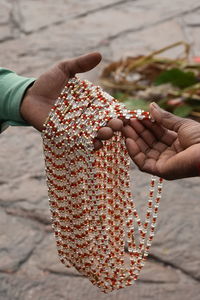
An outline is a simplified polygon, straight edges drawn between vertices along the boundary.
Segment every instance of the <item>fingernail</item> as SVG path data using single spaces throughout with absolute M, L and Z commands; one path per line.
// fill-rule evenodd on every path
M 160 122 L 161 120 L 161 111 L 162 111 L 160 107 L 154 102 L 153 101 L 150 105 L 150 108 L 151 116 L 154 122 L 155 121 Z
M 152 102 L 151 105 L 151 107 L 157 110 L 161 109 L 160 108 L 155 102 Z

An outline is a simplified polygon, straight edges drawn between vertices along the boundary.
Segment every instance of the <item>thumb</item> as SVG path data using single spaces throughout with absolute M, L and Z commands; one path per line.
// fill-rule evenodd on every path
M 150 113 L 153 119 L 158 123 L 164 127 L 170 130 L 177 132 L 182 125 L 187 122 L 188 122 L 188 120 L 177 116 L 169 112 L 162 109 L 154 102 L 150 104 Z
M 66 61 L 61 62 L 58 66 L 66 76 L 68 78 L 72 77 L 77 73 L 81 73 L 86 72 L 92 69 L 98 64 L 100 63 L 101 59 L 101 54 L 97 52 L 96 52 L 81 56 L 77 58 Z
M 35 96 L 43 97 L 54 100 L 58 97 L 60 93 L 69 79 L 73 77 L 77 73 L 86 72 L 94 68 L 101 60 L 101 55 L 97 52 L 95 52 L 69 60 L 63 61 L 54 66 L 39 77 L 34 84 L 31 89 Z

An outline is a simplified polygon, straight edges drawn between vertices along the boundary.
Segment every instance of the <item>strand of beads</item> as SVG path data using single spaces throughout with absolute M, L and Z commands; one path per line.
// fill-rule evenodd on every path
M 100 127 L 105 126 L 110 119 L 121 117 L 125 118 L 150 119 L 149 113 L 139 110 L 131 112 L 100 88 L 87 81 L 73 78 L 67 84 L 51 111 L 42 134 L 43 140 L 50 208 L 58 252 L 61 262 L 68 266 L 73 266 L 82 274 L 88 277 L 91 282 L 105 292 L 111 291 L 134 283 L 140 272 L 148 255 L 154 234 L 162 188 L 162 180 L 159 179 L 156 196 L 154 191 L 156 179 L 152 177 L 148 199 L 146 217 L 144 223 L 142 223 L 132 198 L 130 189 L 129 166 L 129 158 L 121 132 L 115 134 L 111 140 L 104 142 L 104 147 L 96 152 L 93 148 L 93 141 Z

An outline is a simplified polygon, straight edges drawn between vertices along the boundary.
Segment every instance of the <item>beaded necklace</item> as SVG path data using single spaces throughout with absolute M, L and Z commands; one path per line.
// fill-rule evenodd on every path
M 127 110 L 124 105 L 120 103 L 100 88 L 85 80 L 82 81 L 76 77 L 69 81 L 54 105 L 45 124 L 45 128 L 42 133 L 50 208 L 53 228 L 55 235 L 58 253 L 61 261 L 66 267 L 74 266 L 79 272 L 89 278 L 91 282 L 106 293 L 133 284 L 137 278 L 149 253 L 150 248 L 154 235 L 162 189 L 162 179 L 157 179 L 153 176 L 151 177 L 145 221 L 141 221 L 132 198 L 130 187 L 129 166 L 130 162 L 123 138 L 120 132 L 115 133 L 111 140 L 105 141 L 102 149 L 94 151 L 93 141 L 99 129 L 107 124 L 110 119 L 122 117 L 128 119 L 132 118 L 143 119 L 150 119 L 149 113 L 141 110 L 131 111 Z

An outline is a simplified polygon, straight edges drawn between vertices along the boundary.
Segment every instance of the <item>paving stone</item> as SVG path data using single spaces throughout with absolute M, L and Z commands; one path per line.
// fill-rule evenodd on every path
M 200 38 L 198 32 L 199 34 L 199 27 L 197 26 L 193 26 L 195 27 L 186 27 L 185 30 L 186 33 L 188 38 L 188 42 L 190 43 L 192 47 L 191 51 L 193 56 L 195 57 L 195 56 L 199 57 L 200 51 Z
M 41 137 L 39 133 L 34 129 L 30 127 L 9 127 L 4 133 L 0 135 L 0 139 L 1 147 L 0 151 L 1 155 L 1 162 L 2 160 L 1 169 L 0 180 L 8 182 L 14 178 L 17 178 L 29 174 L 33 175 L 36 174 L 41 174 L 42 171 L 44 171 L 44 163 L 42 154 L 42 148 Z
M 193 27 L 197 27 L 200 26 L 200 22 L 198 17 L 199 15 L 200 9 L 197 9 L 196 11 L 192 13 L 185 16 L 184 15 L 184 20 L 187 26 Z
M 48 5 L 44 5 L 41 1 L 30 0 L 26 1 L 27 0 L 20 0 L 20 8 L 23 19 L 23 30 L 27 33 L 33 32 L 39 29 L 44 28 L 50 25 L 55 24 L 65 23 L 69 20 L 77 17 L 86 14 L 86 15 L 93 11 L 104 9 L 104 7 L 109 7 L 109 5 L 115 4 L 119 2 L 123 2 L 124 1 L 110 0 L 106 0 L 96 1 L 88 0 L 81 2 L 77 0 L 73 1 L 68 1 L 60 0 L 58 1 L 48 0 Z
M 17 272 L 20 267 L 29 257 L 32 253 L 36 245 L 41 241 L 43 233 L 35 230 L 33 226 L 24 220 L 15 216 L 10 216 L 4 213 L 1 209 L 0 214 L 0 242 L 1 240 L 0 249 L 0 272 L 9 273 Z
M 66 269 L 59 261 L 50 224 L 47 190 L 45 183 L 41 136 L 32 128 L 10 128 L 0 136 L 0 192 L 0 300 L 45 300 L 109 299 L 118 300 L 138 299 L 167 300 L 199 300 L 200 262 L 199 216 L 200 212 L 199 199 L 199 179 L 187 179 L 165 183 L 157 231 L 151 251 L 149 260 L 141 274 L 140 280 L 132 287 L 113 293 L 108 296 L 103 294 L 86 279 L 81 277 L 74 268 Z M 200 9 L 199 1 L 174 0 L 172 5 L 165 1 L 151 0 L 117 0 L 88 0 L 58 1 L 48 0 L 44 3 L 38 0 L 2 0 L 0 4 L 0 35 L 1 51 L 0 56 L 1 66 L 6 67 L 26 76 L 37 76 L 57 61 L 95 50 L 101 51 L 104 57 L 102 64 L 96 70 L 80 76 L 96 82 L 102 68 L 108 61 L 129 55 L 145 54 L 180 40 L 185 40 L 193 44 L 191 56 L 200 54 L 199 44 L 198 15 Z M 139 211 L 144 217 L 145 201 L 148 190 L 149 176 L 139 172 L 132 164 L 132 188 Z M 166 53 L 169 57 L 176 57 L 180 52 L 180 48 Z
M 173 17 L 185 13 L 183 14 L 188 14 L 197 8 L 199 8 L 199 4 L 198 0 L 193 0 L 189 2 L 185 0 L 179 0 L 173 1 L 173 4 L 165 1 L 149 0 L 151 1 L 140 0 L 142 1 L 136 1 L 134 4 L 135 7 L 140 7 L 150 14 L 155 10 L 158 12 L 160 12 L 163 18 L 166 17 Z
M 47 274 L 51 275 L 64 276 L 68 276 L 73 278 L 78 277 L 82 277 L 82 275 L 78 273 L 75 268 L 66 268 L 60 261 L 57 254 L 56 244 L 53 232 L 53 230 L 51 230 L 51 232 L 45 235 L 45 236 L 42 242 L 37 246 L 32 255 L 28 261 L 23 267 L 22 269 L 21 269 L 23 273 L 26 273 L 29 277 L 33 278 L 33 276 L 36 278 L 46 276 Z
M 133 32 L 147 28 L 153 24 L 162 23 L 166 18 L 167 14 L 173 17 L 173 8 L 169 7 L 164 7 L 165 14 L 161 14 L 162 6 L 160 6 L 147 15 L 141 5 L 138 7 L 137 2 L 127 2 L 125 6 L 121 5 L 105 10 L 104 12 L 98 11 L 83 18 L 73 19 L 60 24 L 55 24 L 51 26 L 51 30 L 45 29 L 27 36 L 22 36 L 18 39 L 14 41 L 10 41 L 7 45 L 2 45 L 2 51 L 6 53 L 6 47 L 9 46 L 10 50 L 4 57 L 3 65 L 13 69 L 15 65 L 16 71 L 30 76 L 30 66 L 32 66 L 32 70 L 36 70 L 33 75 L 37 74 L 41 71 L 43 66 L 47 66 L 57 60 L 82 54 L 90 49 L 101 50 L 104 55 L 104 48 L 105 44 L 119 35 L 119 40 L 129 32 Z M 149 39 L 157 45 L 156 35 L 149 35 Z M 185 1 L 180 9 L 187 11 L 189 4 Z M 135 43 L 140 40 L 139 45 L 143 45 L 137 33 L 137 38 Z M 195 0 L 190 6 L 193 8 L 197 3 Z M 181 36 L 176 39 L 183 38 Z M 170 30 L 171 34 L 174 31 Z M 14 51 L 15 56 L 12 55 Z M 174 38 L 169 39 L 174 40 Z
M 10 18 L 11 8 L 12 8 L 11 4 L 4 0 L 1 0 L 0 8 L 1 6 L 0 15 L 0 22 L 1 26 L 3 24 L 5 25 L 6 23 L 8 27 L 8 23 Z
M 199 199 L 199 178 L 194 178 L 192 179 L 185 179 L 169 182 L 165 181 L 163 191 L 163 195 L 160 209 L 156 234 L 152 245 L 151 252 L 157 259 L 158 261 L 162 261 L 168 265 L 172 265 L 176 268 L 184 272 L 198 281 L 200 279 L 199 275 L 200 263 L 200 239 L 197 238 L 200 224 L 199 216 L 200 212 Z M 144 218 L 145 207 L 144 200 L 148 190 L 149 175 L 145 174 L 142 177 L 140 172 L 133 168 L 131 173 L 132 183 L 132 190 L 135 195 L 135 201 L 142 217 Z
M 6 41 L 12 38 L 11 30 L 10 27 L 9 27 L 6 25 L 0 25 L 0 42 L 5 41 Z
M 199 199 L 199 179 L 185 179 L 180 181 L 167 183 L 164 194 L 164 198 L 162 202 L 157 234 L 152 249 L 152 253 L 153 253 L 164 261 L 177 267 L 198 280 L 200 279 L 200 254 L 199 250 L 200 246 L 200 239 L 198 239 L 200 222 L 199 216 L 200 212 Z
M 1 295 L 7 300 L 41 300 L 45 299 L 54 300 L 56 299 L 61 300 L 71 300 L 84 299 L 91 300 L 95 299 L 106 300 L 106 299 L 113 300 L 119 300 L 140 299 L 161 300 L 165 299 L 174 300 L 180 299 L 185 300 L 191 299 L 195 300 L 199 300 L 200 288 L 198 284 L 182 284 L 178 286 L 175 284 L 150 284 L 138 283 L 131 287 L 127 287 L 126 289 L 114 292 L 108 295 L 102 293 L 90 283 L 89 283 L 87 279 L 79 278 L 72 278 L 65 276 L 59 276 L 47 274 L 37 280 L 32 280 L 28 277 L 22 274 L 15 276 L 4 275 L 0 274 L 1 286 L 0 297 Z
M 148 54 L 152 52 L 156 49 L 160 49 L 165 47 L 169 45 L 185 39 L 184 33 L 178 18 L 174 20 L 167 21 L 157 25 L 148 27 L 141 31 L 129 33 L 124 36 L 123 35 L 117 38 L 103 47 L 110 49 L 110 52 L 105 50 L 105 55 L 108 60 L 111 56 L 115 60 L 122 58 L 120 57 L 134 56 L 142 54 Z M 184 51 L 183 45 L 172 49 L 159 55 L 161 56 L 175 58 L 182 54 Z
M 9 3 L 3 0 L 2 0 L 0 4 L 0 42 L 8 40 L 12 37 L 11 28 L 10 20 L 12 7 Z

